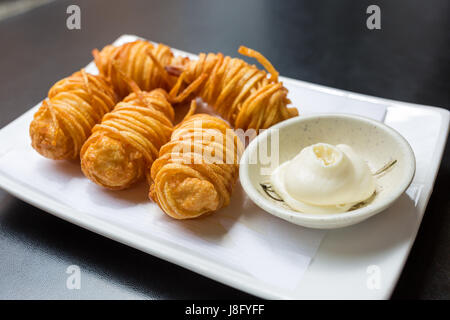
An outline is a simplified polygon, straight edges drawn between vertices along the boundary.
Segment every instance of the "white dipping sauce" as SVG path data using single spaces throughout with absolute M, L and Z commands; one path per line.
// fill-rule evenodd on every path
M 291 160 L 284 163 L 271 174 L 271 184 L 280 197 L 294 210 L 306 213 L 339 213 L 348 211 L 352 206 L 369 198 L 373 195 L 376 185 L 375 180 L 366 162 L 354 152 L 350 146 L 343 144 L 335 146 L 324 143 L 318 143 L 305 148 Z

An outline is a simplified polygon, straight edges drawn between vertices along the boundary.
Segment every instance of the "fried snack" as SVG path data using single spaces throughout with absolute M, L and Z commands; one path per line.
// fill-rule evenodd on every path
M 153 182 L 150 188 L 149 196 L 156 202 L 165 213 L 176 219 L 183 219 L 194 218 L 217 210 L 228 205 L 238 174 L 238 160 L 243 148 L 240 140 L 226 122 L 216 117 L 205 114 L 198 114 L 188 117 L 176 127 L 171 137 L 171 141 L 161 148 L 158 159 L 153 163 L 151 170 L 151 178 Z
M 127 188 L 147 175 L 153 162 L 157 158 L 160 147 L 169 140 L 173 129 L 174 110 L 167 99 L 167 93 L 161 89 L 156 89 L 150 92 L 142 92 L 135 86 L 134 92 L 116 105 L 113 111 L 104 116 L 102 122 L 93 128 L 92 134 L 83 146 L 80 154 L 82 170 L 87 177 L 97 184 L 109 189 L 118 190 Z
M 55 83 L 49 91 L 47 99 L 43 101 L 42 105 L 35 114 L 29 130 L 33 148 L 45 157 L 57 160 L 77 158 L 82 145 L 89 136 L 94 125 L 102 120 L 103 115 L 111 110 L 117 102 L 117 97 L 112 89 L 103 77 L 89 74 L 82 70 Z
M 207 54 L 201 53 L 198 59 L 185 62 L 183 66 L 167 66 L 167 70 L 170 74 L 179 75 L 178 83 L 173 87 L 171 94 L 175 94 L 183 85 L 191 83 L 204 73 L 209 74 L 209 78 L 200 86 L 196 94 L 209 104 L 225 119 L 236 128 L 247 129 L 252 128 L 257 130 L 267 128 L 281 121 L 298 115 L 297 109 L 286 107 L 291 102 L 287 97 L 288 91 L 278 79 L 278 73 L 269 61 L 257 51 L 241 46 L 238 53 L 255 58 L 272 75 L 268 79 L 266 71 L 258 69 L 255 65 L 250 65 L 241 59 L 224 56 L 220 53 L 216 54 L 211 53 Z
M 184 62 L 184 58 L 174 58 L 170 48 L 162 44 L 155 46 L 147 41 L 139 40 L 119 46 L 108 45 L 99 52 L 96 48 L 93 52 L 95 63 L 100 73 L 111 82 L 117 94 L 121 99 L 131 92 L 127 83 L 122 76 L 117 70 L 121 70 L 138 85 L 141 90 L 146 91 L 150 91 L 157 88 L 162 88 L 169 91 L 176 81 L 176 78 L 169 75 L 164 68 L 166 65 L 182 65 Z M 116 63 L 117 67 L 113 64 Z

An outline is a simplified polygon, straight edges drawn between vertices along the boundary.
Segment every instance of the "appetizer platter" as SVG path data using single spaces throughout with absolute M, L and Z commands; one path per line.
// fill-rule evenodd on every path
M 84 68 L 57 82 L 50 88 L 47 98 L 0 131 L 0 186 L 24 201 L 80 226 L 218 281 L 263 298 L 305 299 L 336 298 L 384 299 L 389 298 L 412 246 L 434 184 L 448 133 L 449 114 L 446 110 L 361 95 L 281 77 L 269 61 L 260 53 L 244 46 L 239 47 L 240 54 L 256 60 L 261 67 L 218 53 L 201 53 L 197 56 L 125 34 L 101 50 L 93 50 L 94 61 Z M 265 152 L 276 144 L 261 147 L 262 138 L 276 136 L 278 156 Z M 252 164 L 252 153 L 270 158 L 270 170 L 262 170 L 263 157 Z M 378 270 L 380 282 L 375 287 L 369 283 L 373 270 Z

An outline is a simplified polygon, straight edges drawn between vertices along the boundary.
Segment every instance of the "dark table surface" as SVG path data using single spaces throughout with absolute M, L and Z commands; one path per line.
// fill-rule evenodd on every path
M 181 1 L 113 1 L 109 0 L 67 1 L 60 0 L 0 22 L 0 127 L 5 126 L 41 100 L 54 82 L 87 64 L 91 59 L 91 48 L 100 48 L 123 34 L 134 34 L 191 52 L 210 51 L 234 55 L 239 45 L 244 44 L 263 52 L 272 62 L 282 75 L 324 85 L 381 97 L 448 108 L 450 103 L 450 1 L 271 1 L 253 0 L 213 1 L 209 0 Z M 73 225 L 29 205 L 0 190 L 0 298 L 83 298 L 127 299 L 140 298 L 160 299 L 173 298 L 254 298 L 246 294 Z M 392 298 L 416 298 L 449 299 L 450 202 L 450 150 L 447 146 L 437 181 L 416 240 Z M 381 7 L 381 30 L 371 31 L 366 28 L 366 8 L 374 2 Z M 81 290 L 66 290 L 66 267 L 78 264 L 82 273 Z M 81 9 L 81 30 L 67 30 L 66 25 L 66 10 L 69 4 L 78 4 Z

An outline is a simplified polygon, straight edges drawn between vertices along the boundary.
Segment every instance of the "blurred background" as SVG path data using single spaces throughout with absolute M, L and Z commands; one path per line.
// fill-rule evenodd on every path
M 450 108 L 450 1 L 446 0 L 378 0 L 271 1 L 267 0 L 149 0 L 0 0 L 0 95 L 1 101 L 0 128 L 12 121 L 44 97 L 49 87 L 58 80 L 92 61 L 91 50 L 109 44 L 122 34 L 133 34 L 193 53 L 213 51 L 236 56 L 239 45 L 243 44 L 262 52 L 273 64 L 281 75 L 323 85 L 380 97 L 446 108 Z M 10 264 L 0 263 L 0 297 L 63 298 L 252 298 L 245 294 L 67 223 L 20 201 L 0 190 L 0 260 L 9 260 Z M 437 181 L 416 241 L 393 296 L 398 299 L 409 298 L 450 299 L 450 258 L 448 254 L 450 218 L 450 153 L 448 143 Z M 85 292 L 71 292 L 58 287 L 68 262 L 79 265 L 90 273 Z M 371 3 L 381 7 L 381 30 L 368 30 L 366 26 L 366 9 Z M 77 4 L 81 10 L 81 30 L 69 30 L 66 26 L 67 6 Z
M 36 7 L 50 2 L 55 0 L 0 0 L 0 19 L 2 19 L 22 13 L 30 10 Z

